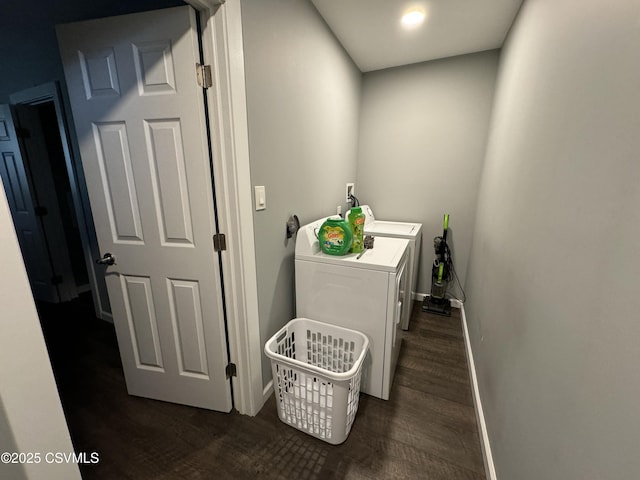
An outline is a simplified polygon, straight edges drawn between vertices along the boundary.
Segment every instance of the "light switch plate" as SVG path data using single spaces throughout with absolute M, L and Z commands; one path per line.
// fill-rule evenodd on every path
M 266 195 L 265 186 L 254 186 L 255 202 L 255 207 L 256 211 L 262 210 L 266 209 Z

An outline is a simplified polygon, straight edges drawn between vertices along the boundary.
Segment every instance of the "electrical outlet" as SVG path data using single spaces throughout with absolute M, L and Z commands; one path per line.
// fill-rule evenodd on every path
M 355 195 L 355 184 L 353 183 L 346 183 L 346 201 L 348 202 L 350 201 L 350 197 L 351 195 Z

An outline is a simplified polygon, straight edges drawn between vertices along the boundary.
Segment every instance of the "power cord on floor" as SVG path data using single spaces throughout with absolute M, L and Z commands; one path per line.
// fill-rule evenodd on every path
M 450 266 L 458 288 L 462 294 L 462 299 L 459 299 L 452 295 L 450 295 L 450 298 L 458 301 L 463 304 L 465 303 L 466 299 L 466 294 L 462 286 L 456 271 L 452 260 L 450 256 Z
M 458 289 L 462 295 L 462 299 L 455 297 L 454 294 L 448 292 L 444 294 L 447 298 L 452 299 L 464 304 L 466 300 L 466 294 L 462 286 L 454 266 L 453 260 L 452 256 L 451 251 L 447 243 L 444 243 L 444 270 L 452 273 L 453 277 L 448 280 L 448 285 L 455 279 L 454 287 Z M 436 236 L 434 239 L 434 245 L 439 245 L 443 240 L 441 236 Z

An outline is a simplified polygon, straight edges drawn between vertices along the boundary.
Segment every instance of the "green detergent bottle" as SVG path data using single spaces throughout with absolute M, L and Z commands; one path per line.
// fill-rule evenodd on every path
M 344 255 L 348 253 L 352 243 L 352 233 L 349 224 L 343 218 L 328 218 L 322 225 L 318 233 L 318 239 L 322 252 L 332 255 Z
M 350 212 L 348 216 L 351 229 L 353 234 L 353 238 L 351 248 L 351 253 L 361 253 L 364 249 L 364 234 L 365 216 L 362 212 L 361 207 L 355 207 L 350 210 Z

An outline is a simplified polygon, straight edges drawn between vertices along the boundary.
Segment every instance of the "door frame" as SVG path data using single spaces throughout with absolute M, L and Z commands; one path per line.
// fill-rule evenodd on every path
M 253 416 L 259 412 L 272 390 L 264 387 L 262 375 L 262 349 L 260 334 L 249 152 L 241 13 L 239 0 L 184 0 L 200 13 L 204 59 L 212 68 L 213 87 L 207 89 L 206 97 L 211 118 L 211 144 L 215 175 L 214 182 L 218 205 L 220 231 L 226 235 L 228 249 L 222 256 L 223 279 L 230 361 L 236 365 L 237 376 L 232 378 L 234 405 L 239 413 Z M 78 164 L 80 157 L 72 142 L 58 83 L 54 82 L 24 90 L 10 96 L 10 104 L 35 104 L 52 100 L 55 106 L 72 193 L 80 230 L 97 316 L 112 322 L 109 305 L 101 297 L 93 260 L 99 257 L 83 170 Z
M 53 102 L 56 114 L 57 124 L 65 161 L 75 213 L 79 231 L 96 314 L 97 318 L 113 322 L 105 286 L 101 286 L 95 271 L 95 259 L 99 257 L 99 252 L 92 215 L 90 209 L 86 184 L 82 167 L 79 163 L 80 156 L 77 150 L 73 153 L 69 126 L 72 122 L 68 121 L 63 104 L 61 91 L 58 81 L 47 83 L 16 92 L 9 96 L 10 105 L 37 105 L 48 102 Z
M 249 151 L 241 13 L 239 0 L 184 0 L 200 12 L 204 63 L 211 65 L 213 86 L 205 90 L 211 122 L 211 146 L 215 174 L 214 183 L 218 207 L 219 230 L 226 235 L 228 250 L 222 254 L 222 264 L 230 361 L 237 366 L 237 377 L 232 377 L 233 394 L 235 408 L 242 414 L 257 415 L 271 392 L 269 388 L 265 389 L 262 376 L 262 350 L 259 318 Z

